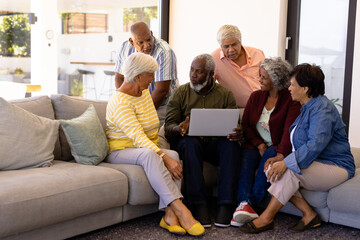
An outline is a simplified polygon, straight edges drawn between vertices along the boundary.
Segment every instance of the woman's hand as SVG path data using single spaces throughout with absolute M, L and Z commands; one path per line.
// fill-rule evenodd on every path
M 164 163 L 170 174 L 173 180 L 177 179 L 180 180 L 183 178 L 182 172 L 183 172 L 182 166 L 179 162 L 167 155 L 164 155 L 163 158 Z
M 243 133 L 242 128 L 238 127 L 239 128 L 235 128 L 233 129 L 234 133 L 228 134 L 227 137 L 229 140 L 230 141 L 240 141 L 243 137 Z
M 262 143 L 257 146 L 257 147 L 259 151 L 260 156 L 262 157 L 265 152 L 267 149 L 267 147 L 265 143 Z
M 264 170 L 265 172 L 267 168 L 268 170 L 268 167 L 272 167 L 272 166 L 275 162 L 282 161 L 284 159 L 284 155 L 280 153 L 276 153 L 278 154 L 274 157 L 270 158 L 265 162 L 264 166 Z
M 276 180 L 280 180 L 282 176 L 287 169 L 287 167 L 284 161 L 283 160 L 281 161 L 275 162 L 272 166 L 272 167 L 268 169 L 267 176 L 267 181 L 272 183 L 278 181 Z

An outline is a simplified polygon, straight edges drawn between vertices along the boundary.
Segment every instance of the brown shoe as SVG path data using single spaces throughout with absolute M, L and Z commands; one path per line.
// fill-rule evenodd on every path
M 299 221 L 298 223 L 291 227 L 290 228 L 291 231 L 298 232 L 302 232 L 309 229 L 320 226 L 322 221 L 318 214 L 309 222 L 309 223 L 305 225 L 303 221 Z
M 242 226 L 239 227 L 239 230 L 242 232 L 246 233 L 255 234 L 266 231 L 271 230 L 274 228 L 274 222 L 272 222 L 262 227 L 258 228 L 254 225 L 252 221 L 247 223 Z

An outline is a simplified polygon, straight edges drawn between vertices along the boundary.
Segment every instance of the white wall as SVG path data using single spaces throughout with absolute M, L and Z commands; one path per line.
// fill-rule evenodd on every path
M 189 67 L 193 58 L 197 55 L 203 53 L 210 53 L 219 47 L 216 38 L 216 32 L 224 24 L 237 25 L 242 33 L 243 45 L 248 46 L 252 46 L 263 50 L 266 56 L 280 56 L 284 57 L 285 53 L 284 49 L 286 28 L 287 0 L 224 0 L 220 1 L 216 0 L 170 0 L 170 25 L 169 42 L 176 54 L 178 62 L 178 75 L 180 83 L 184 83 L 189 81 L 188 75 Z
M 58 26 L 57 4 L 56 1 L 40 0 L 31 0 L 31 10 L 37 17 L 37 23 L 31 26 L 31 82 L 34 84 L 41 84 L 41 92 L 37 93 L 33 93 L 33 95 L 49 95 L 57 91 L 57 69 L 58 65 L 57 60 L 57 38 L 56 34 Z M 53 31 L 53 38 L 49 40 L 46 36 L 46 31 Z
M 349 138 L 351 146 L 356 147 L 360 147 L 360 109 L 359 105 L 360 99 L 360 70 L 358 66 L 360 66 L 360 4 L 357 4 L 356 16 L 355 37 L 354 55 L 353 70 L 352 85 L 351 104 L 350 113 L 349 134 Z

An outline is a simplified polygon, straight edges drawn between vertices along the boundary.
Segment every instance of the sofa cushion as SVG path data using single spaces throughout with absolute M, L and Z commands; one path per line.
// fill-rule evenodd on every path
M 354 177 L 337 186 L 333 188 L 329 191 L 328 200 L 327 198 L 329 208 L 334 211 L 348 213 L 356 214 L 360 214 L 360 200 L 359 202 L 360 196 L 360 167 L 356 171 L 356 172 Z
M 114 207 L 122 206 L 126 203 L 128 195 L 128 181 L 126 176 L 120 172 L 113 169 L 96 166 L 84 165 L 71 162 L 59 161 L 55 160 L 53 166 L 46 168 L 42 168 L 12 171 L 4 171 L 0 172 L 0 180 L 1 184 L 0 193 L 0 239 L 7 236 L 65 221 Z
M 89 108 L 80 116 L 76 118 L 69 120 L 59 120 L 71 149 L 71 152 L 74 157 L 76 162 L 89 165 L 96 165 L 102 161 L 106 157 L 109 150 L 107 139 L 97 115 L 96 111 L 92 103 Z
M 316 208 L 326 208 L 327 206 L 327 202 L 328 192 L 313 191 L 301 188 L 300 187 L 300 192 L 306 201 L 312 206 Z
M 353 147 L 352 146 L 351 151 L 353 155 L 356 168 L 360 168 L 360 148 L 357 148 Z
M 41 167 L 50 166 L 54 157 L 53 153 L 58 136 L 59 122 L 54 120 L 38 116 L 8 102 L 2 98 L 0 98 L 0 154 L 1 158 L 0 165 L 0 170 L 12 170 L 33 167 Z
M 55 114 L 55 119 L 64 119 L 66 120 L 75 118 L 81 115 L 88 108 L 90 104 L 93 104 L 95 108 L 105 133 L 106 121 L 106 111 L 107 101 L 96 101 L 73 97 L 68 96 L 60 94 L 56 95 L 52 95 L 51 98 Z M 75 158 L 71 155 L 71 151 L 65 135 L 62 129 L 60 129 L 59 138 L 60 136 L 61 154 L 61 159 L 69 161 Z
M 35 97 L 23 98 L 21 99 L 9 101 L 9 102 L 39 116 L 51 119 L 55 119 L 55 116 L 51 100 L 48 96 L 37 96 Z M 55 145 L 54 154 L 54 158 L 56 159 L 60 159 L 61 155 L 60 141 L 58 139 Z
M 102 162 L 98 165 L 101 166 L 112 168 L 122 172 L 127 176 L 129 183 L 129 192 L 128 203 L 131 205 L 135 205 L 152 204 L 159 203 L 159 198 L 157 194 L 153 189 L 150 184 L 144 170 L 141 166 L 136 165 L 124 164 L 114 164 Z

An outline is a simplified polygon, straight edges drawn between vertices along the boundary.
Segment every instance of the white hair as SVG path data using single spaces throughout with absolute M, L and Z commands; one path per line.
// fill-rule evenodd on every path
M 217 33 L 217 40 L 220 46 L 221 44 L 222 46 L 222 42 L 226 39 L 233 37 L 237 39 L 240 43 L 241 45 L 242 43 L 242 38 L 240 30 L 236 26 L 232 25 L 225 25 L 221 27 L 220 28 Z
M 124 81 L 128 83 L 135 83 L 135 77 L 141 74 L 149 73 L 153 73 L 158 69 L 158 65 L 155 59 L 149 55 L 139 52 L 138 52 L 131 54 L 124 62 L 124 63 L 122 67 L 122 72 L 124 76 Z

